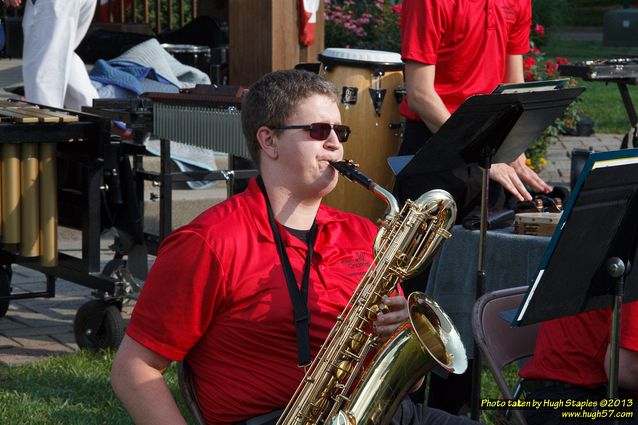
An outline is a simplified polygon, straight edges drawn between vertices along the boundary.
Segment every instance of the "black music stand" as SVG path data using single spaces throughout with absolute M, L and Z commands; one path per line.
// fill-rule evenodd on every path
M 479 249 L 476 299 L 484 293 L 486 276 L 485 263 L 489 177 L 489 171 L 493 163 L 509 163 L 519 157 L 542 133 L 582 92 L 585 88 L 563 88 L 565 80 L 546 81 L 516 84 L 502 84 L 493 94 L 472 96 L 465 101 L 414 156 L 390 157 L 388 162 L 395 175 L 406 176 L 427 172 L 436 172 L 477 163 L 482 169 L 482 185 Z M 472 419 L 477 420 L 479 415 L 480 383 L 480 367 L 479 352 L 475 349 L 472 371 Z
M 625 150 L 591 154 L 567 203 L 560 221 L 538 269 L 537 275 L 518 309 L 513 325 L 526 325 L 613 305 L 611 332 L 611 353 L 608 395 L 611 399 L 617 396 L 620 314 L 622 302 L 638 300 L 638 274 L 632 266 L 637 261 L 638 230 L 638 149 Z

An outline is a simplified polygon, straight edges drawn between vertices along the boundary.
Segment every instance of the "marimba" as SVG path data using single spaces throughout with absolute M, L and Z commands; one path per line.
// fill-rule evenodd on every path
M 78 346 L 94 348 L 116 347 L 123 335 L 123 326 L 120 311 L 124 299 L 130 291 L 130 283 L 120 276 L 111 275 L 114 265 L 122 262 L 120 253 L 116 252 L 112 261 L 102 271 L 100 257 L 100 238 L 105 225 L 102 219 L 102 211 L 115 189 L 104 184 L 115 171 L 107 166 L 109 156 L 126 156 L 118 143 L 110 140 L 110 120 L 93 115 L 16 101 L 0 101 L 0 317 L 6 314 L 10 300 L 55 296 L 55 280 L 61 278 L 95 290 L 99 298 L 88 302 L 78 309 L 74 322 L 74 330 Z M 45 291 L 11 292 L 11 267 L 14 263 L 43 273 L 46 277 Z M 81 257 L 58 251 L 58 224 L 81 231 Z
M 67 112 L 56 111 L 24 103 L 7 101 L 0 103 L 0 236 L 3 249 L 19 253 L 22 257 L 39 257 L 41 266 L 48 267 L 57 265 L 57 198 L 56 143 L 83 142 L 82 135 L 71 129 L 70 125 L 79 123 L 79 116 Z

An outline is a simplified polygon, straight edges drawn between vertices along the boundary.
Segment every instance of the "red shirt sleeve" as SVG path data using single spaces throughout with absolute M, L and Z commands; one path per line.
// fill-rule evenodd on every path
M 529 50 L 529 43 L 531 24 L 531 17 L 532 13 L 531 4 L 531 0 L 519 0 L 517 5 L 518 11 L 517 18 L 511 29 L 506 52 L 511 55 L 526 54 Z
M 223 301 L 225 292 L 225 280 L 223 271 L 218 260 L 203 237 L 192 231 L 186 230 L 175 232 L 167 237 L 161 247 L 157 258 L 146 280 L 126 331 L 129 336 L 149 349 L 166 358 L 177 361 L 182 359 L 189 350 L 201 337 L 208 327 L 216 311 Z
M 402 3 L 401 18 L 401 32 L 402 60 L 411 60 L 427 64 L 435 64 L 436 62 L 440 45 L 446 30 L 446 23 L 445 14 L 441 2 L 426 0 L 406 0 Z

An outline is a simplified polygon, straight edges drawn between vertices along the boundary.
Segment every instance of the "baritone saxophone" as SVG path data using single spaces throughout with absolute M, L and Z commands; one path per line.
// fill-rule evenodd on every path
M 449 230 L 455 222 L 456 206 L 450 194 L 442 190 L 431 190 L 414 201 L 408 200 L 400 210 L 396 200 L 390 193 L 359 172 L 352 161 L 339 161 L 330 164 L 350 180 L 358 182 L 384 200 L 388 207 L 375 241 L 375 255 L 374 260 L 307 371 L 305 376 L 279 420 L 277 425 L 308 424 L 355 425 L 388 424 L 404 397 L 425 373 L 437 366 L 451 373 L 463 373 L 467 366 L 466 354 L 458 332 L 444 311 L 432 300 L 420 292 L 412 293 L 408 299 L 410 318 L 382 345 L 371 326 L 378 313 L 387 310 L 382 300 L 383 296 L 393 294 L 402 280 L 419 272 L 430 262 L 443 241 L 450 237 Z

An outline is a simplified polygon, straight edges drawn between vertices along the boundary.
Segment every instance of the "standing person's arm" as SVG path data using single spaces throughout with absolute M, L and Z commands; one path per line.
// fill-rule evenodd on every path
M 436 70 L 435 65 L 425 64 L 412 61 L 406 61 L 405 66 L 405 82 L 408 95 L 407 99 L 409 107 L 417 114 L 430 130 L 434 134 L 451 115 L 443 102 L 434 87 L 434 82 Z
M 138 343 L 126 334 L 112 364 L 111 381 L 113 389 L 126 408 L 136 425 L 182 425 L 186 425 L 186 422 L 182 416 L 163 376 L 171 361 L 157 354 Z
M 506 65 L 504 83 L 524 83 L 523 59 L 522 55 L 506 55 Z

